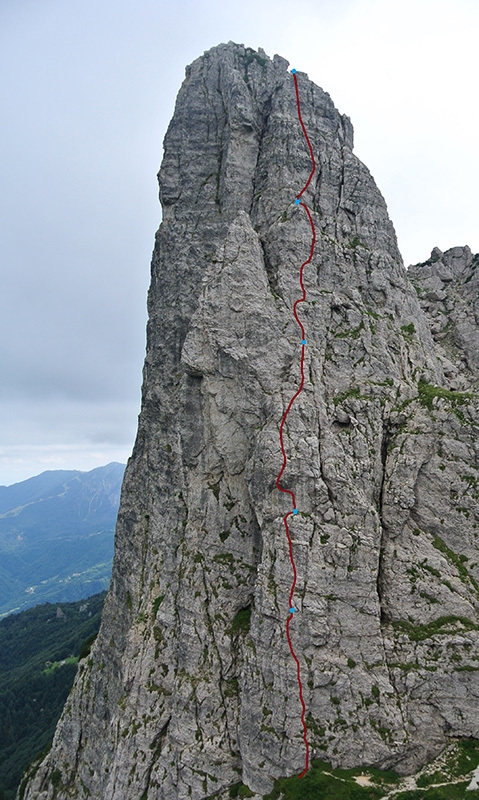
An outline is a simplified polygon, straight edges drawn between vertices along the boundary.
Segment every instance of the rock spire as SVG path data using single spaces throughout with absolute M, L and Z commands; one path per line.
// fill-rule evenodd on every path
M 117 528 L 113 574 L 100 632 L 90 657 L 82 661 L 50 752 L 26 785 L 24 800 L 174 800 L 224 798 L 240 780 L 259 796 L 269 792 L 274 778 L 302 771 L 304 757 L 295 667 L 284 639 L 291 569 L 282 522 L 287 502 L 274 486 L 281 460 L 277 431 L 285 406 L 298 384 L 298 331 L 290 310 L 297 296 L 298 269 L 310 248 L 310 226 L 293 201 L 310 172 L 310 157 L 297 119 L 293 81 L 285 59 L 231 43 L 213 48 L 188 67 L 166 137 L 159 179 L 163 217 L 153 254 L 142 405 L 136 442 L 125 476 Z M 479 525 L 477 260 L 466 247 L 434 252 L 428 262 L 405 271 L 384 201 L 367 168 L 353 154 L 353 126 L 335 108 L 328 94 L 297 72 L 303 116 L 319 167 L 305 195 L 319 236 L 313 260 L 304 273 L 308 296 L 300 311 L 306 333 L 305 386 L 286 424 L 288 463 L 282 482 L 294 484 L 299 513 L 290 521 L 298 575 L 292 638 L 301 662 L 311 753 L 343 767 L 366 764 L 409 772 L 439 752 L 450 737 L 477 736 L 479 680 Z

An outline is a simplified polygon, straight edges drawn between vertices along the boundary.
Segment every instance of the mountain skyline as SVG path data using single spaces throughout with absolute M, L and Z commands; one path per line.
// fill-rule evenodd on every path
M 49 471 L 8 487 L 0 486 L 0 617 L 46 601 L 55 602 L 67 602 L 80 599 L 108 588 L 113 552 L 113 539 L 124 469 L 124 464 L 112 463 L 88 472 L 75 471 Z

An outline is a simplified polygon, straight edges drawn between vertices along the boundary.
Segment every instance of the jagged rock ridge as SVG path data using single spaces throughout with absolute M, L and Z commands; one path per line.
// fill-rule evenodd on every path
M 228 797 L 228 787 L 241 780 L 260 795 L 270 790 L 273 778 L 302 769 L 304 757 L 295 669 L 284 636 L 291 572 L 282 522 L 287 502 L 274 487 L 280 461 L 278 423 L 298 381 L 299 338 L 292 315 L 299 265 L 309 252 L 310 228 L 293 201 L 310 171 L 310 159 L 296 115 L 293 81 L 286 61 L 230 43 L 211 49 L 188 68 L 167 135 L 159 179 L 163 216 L 153 256 L 142 408 L 136 444 L 125 476 L 117 532 L 113 575 L 99 637 L 88 661 L 82 662 L 51 751 L 26 788 L 26 800 L 69 797 L 111 800 Z M 473 278 L 437 284 L 456 257 L 455 250 L 414 269 L 415 290 L 406 274 L 383 199 L 366 167 L 353 155 L 353 128 L 323 91 L 298 72 L 303 116 L 319 166 L 306 197 L 319 236 L 314 258 L 304 275 L 309 298 L 300 311 L 307 332 L 306 385 L 287 421 L 288 466 L 282 482 L 293 485 L 300 512 L 291 524 L 298 574 L 293 640 L 302 665 L 312 751 L 343 766 L 373 764 L 407 773 L 441 750 L 448 738 L 479 734 L 475 703 L 479 687 L 477 522 L 478 412 L 472 360 L 459 324 L 477 325 L 469 309 Z

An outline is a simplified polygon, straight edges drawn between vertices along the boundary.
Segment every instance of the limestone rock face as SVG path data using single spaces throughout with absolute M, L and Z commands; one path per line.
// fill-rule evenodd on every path
M 278 428 L 283 412 L 299 383 L 300 333 L 292 315 L 301 264 L 309 254 L 311 234 L 307 216 L 293 201 L 310 173 L 310 157 L 297 117 L 293 80 L 286 61 L 230 43 L 212 49 L 188 68 L 167 135 L 159 179 L 163 216 L 153 256 L 142 407 L 136 444 L 126 472 L 117 529 L 114 569 L 100 632 L 90 657 L 82 661 L 49 755 L 26 786 L 25 799 L 174 800 L 228 797 L 228 787 L 242 781 L 260 796 L 270 791 L 273 778 L 302 770 L 304 758 L 296 669 L 284 636 L 292 574 L 282 519 L 291 504 L 274 486 L 281 463 Z M 467 248 L 456 248 L 410 270 L 414 288 L 403 265 L 384 201 L 366 167 L 354 156 L 352 123 L 337 112 L 329 96 L 298 72 L 303 117 L 319 167 L 305 196 L 317 230 L 316 254 L 304 274 L 308 300 L 299 309 L 306 331 L 306 383 L 288 418 L 285 434 L 288 461 L 282 484 L 294 490 L 299 511 L 290 524 L 298 576 L 291 635 L 301 666 L 312 754 L 344 767 L 365 764 L 411 771 L 439 752 L 450 737 L 479 736 L 478 399 L 475 392 L 479 375 L 477 263 Z
M 458 389 L 471 385 L 477 387 L 479 379 L 479 271 L 479 255 L 473 256 L 468 246 L 453 248 L 443 254 L 438 248 L 434 248 L 428 261 L 409 268 L 409 276 L 418 293 L 421 307 L 428 318 L 432 335 L 437 345 L 437 352 L 443 364 L 444 371 L 452 387 Z

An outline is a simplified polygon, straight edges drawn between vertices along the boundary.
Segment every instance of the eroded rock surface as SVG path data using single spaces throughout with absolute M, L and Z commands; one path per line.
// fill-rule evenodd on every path
M 296 671 L 283 633 L 292 576 L 282 520 L 289 501 L 274 487 L 281 460 L 277 425 L 299 381 L 300 334 L 292 316 L 300 265 L 310 252 L 309 220 L 293 201 L 310 172 L 310 159 L 297 117 L 293 83 L 286 60 L 229 43 L 212 49 L 189 67 L 165 141 L 165 154 L 159 177 L 163 216 L 153 257 L 142 408 L 137 439 L 124 481 L 112 581 L 99 636 L 90 657 L 82 661 L 50 753 L 27 786 L 25 799 L 178 800 L 228 796 L 228 787 L 242 781 L 261 796 L 271 789 L 273 778 L 302 770 L 304 759 Z M 450 737 L 479 736 L 478 498 L 477 261 L 467 248 L 456 248 L 410 270 L 415 289 L 404 268 L 386 206 L 367 168 L 354 156 L 352 123 L 337 112 L 329 96 L 298 72 L 303 116 L 319 166 L 306 197 L 319 235 L 314 258 L 304 273 L 308 301 L 299 310 L 307 332 L 305 387 L 288 418 L 285 440 L 289 456 L 283 484 L 295 490 L 299 512 L 291 524 L 298 575 L 292 636 L 301 663 L 312 753 L 344 767 L 367 764 L 410 772 L 438 753 Z

